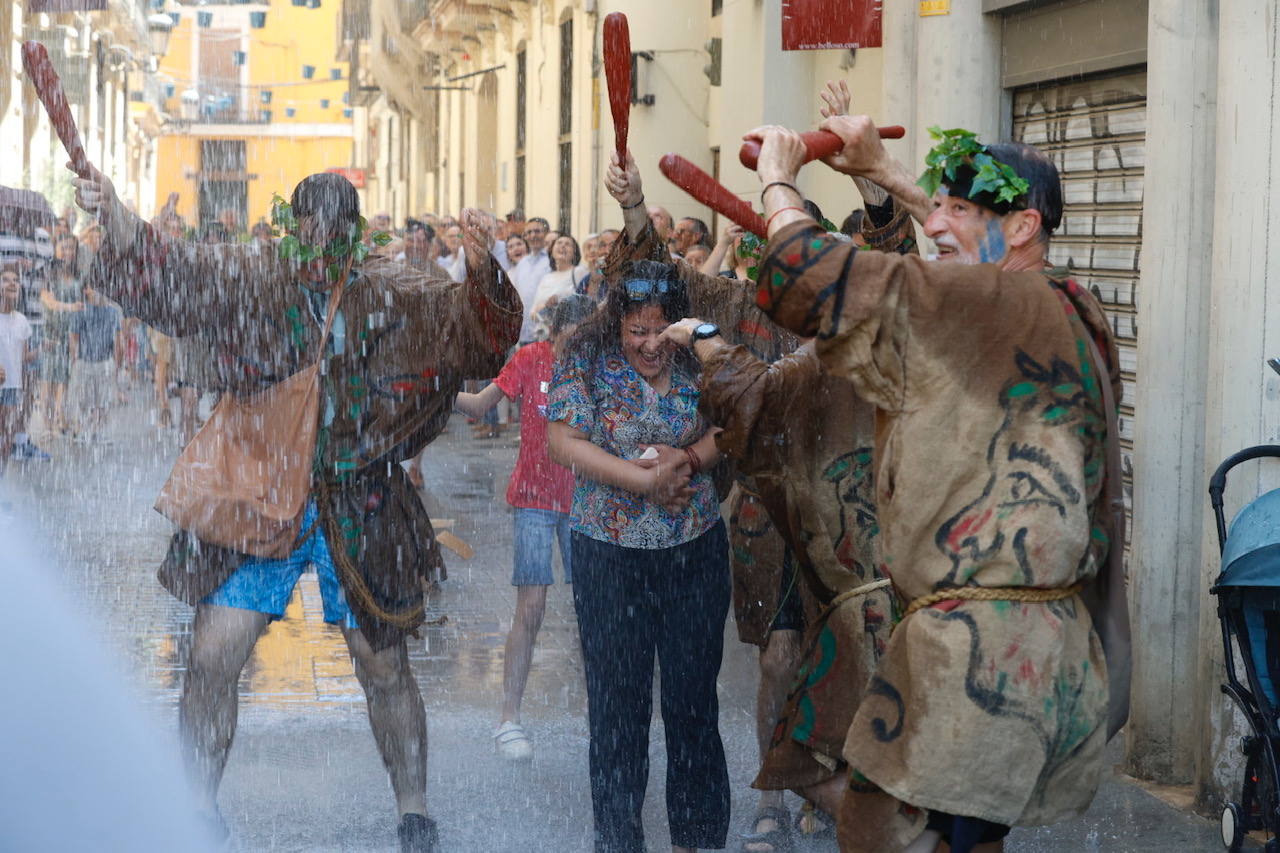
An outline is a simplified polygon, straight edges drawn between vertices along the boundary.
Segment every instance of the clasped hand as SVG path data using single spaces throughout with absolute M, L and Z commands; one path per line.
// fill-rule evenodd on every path
M 682 450 L 666 445 L 652 445 L 658 456 L 652 459 L 641 459 L 629 460 L 635 465 L 646 470 L 648 481 L 647 496 L 674 514 L 682 512 L 688 505 L 695 491 L 690 485 L 691 475 L 691 467 L 687 454 Z

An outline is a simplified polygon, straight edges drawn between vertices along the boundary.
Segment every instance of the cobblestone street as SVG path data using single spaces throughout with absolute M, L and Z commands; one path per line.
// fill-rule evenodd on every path
M 441 828 L 444 851 L 589 851 L 591 819 L 586 767 L 585 699 L 571 597 L 564 584 L 552 589 L 524 705 L 524 718 L 537 747 L 530 765 L 514 766 L 495 756 L 492 738 L 501 696 L 502 647 L 513 609 L 510 512 L 502 497 L 517 448 L 512 432 L 499 439 L 476 439 L 459 417 L 426 457 L 427 502 L 434 518 L 476 550 L 469 561 L 446 551 L 450 574 L 431 606 L 448 620 L 410 644 L 413 666 L 427 704 L 431 742 L 429 807 Z M 238 850 L 385 851 L 395 848 L 395 819 L 390 788 L 368 727 L 365 707 L 340 635 L 321 621 L 319 592 L 313 574 L 306 574 L 284 620 L 274 623 L 261 639 L 242 679 L 240 724 L 220 799 Z M 65 440 L 45 440 L 52 462 L 13 463 L 0 485 L 0 514 L 34 521 L 34 537 L 50 547 L 75 587 L 108 628 L 107 642 L 124 659 L 162 720 L 176 727 L 176 701 L 191 631 L 191 610 L 166 595 L 154 578 L 169 526 L 150 506 L 178 448 L 173 432 L 156 430 L 140 391 L 112 417 L 110 445 L 76 446 Z M 1216 825 L 1171 807 L 1135 786 L 1119 780 L 1109 782 L 1086 818 L 1053 828 L 1015 831 L 1007 848 L 1013 851 L 1206 851 L 1219 849 Z M 739 643 L 730 623 L 720 684 L 722 729 L 735 793 L 730 849 L 736 849 L 755 803 L 748 786 L 757 761 L 751 716 L 755 683 L 754 650 Z M 666 849 L 661 722 L 655 718 L 646 824 L 651 850 Z M 830 842 L 814 842 L 802 850 L 835 850 Z

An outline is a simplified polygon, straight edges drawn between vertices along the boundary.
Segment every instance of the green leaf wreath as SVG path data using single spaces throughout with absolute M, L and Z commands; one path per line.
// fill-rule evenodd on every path
M 736 250 L 738 256 L 745 260 L 751 260 L 756 262 L 747 268 L 747 276 L 754 281 L 758 279 L 759 264 L 761 259 L 766 241 L 749 231 L 745 231 Z M 819 226 L 824 230 L 830 233 L 844 233 L 832 222 L 825 218 L 819 222 Z M 859 246 L 859 250 L 869 250 L 871 246 Z
M 355 263 L 362 262 L 369 254 L 371 250 L 368 244 L 361 240 L 367 226 L 366 220 L 360 216 L 346 235 L 333 238 L 329 243 L 322 246 L 302 243 L 298 236 L 298 222 L 290 204 L 278 194 L 273 194 L 271 209 L 272 236 L 279 238 L 277 249 L 280 258 L 306 264 L 323 257 L 339 259 L 351 256 Z M 382 231 L 372 231 L 369 240 L 378 247 L 387 245 L 394 238 L 389 233 Z M 330 280 L 336 281 L 341 273 L 341 266 L 336 262 L 328 264 L 327 273 Z
M 931 197 L 945 181 L 955 181 L 961 168 L 969 168 L 975 173 L 969 193 L 970 199 L 982 193 L 994 194 L 996 202 L 1014 203 L 1029 190 L 1029 183 L 1018 175 L 1011 167 L 994 158 L 985 145 L 979 142 L 975 133 L 962 128 L 943 130 L 935 125 L 928 129 L 931 137 L 939 141 L 925 157 L 926 170 L 916 183 Z

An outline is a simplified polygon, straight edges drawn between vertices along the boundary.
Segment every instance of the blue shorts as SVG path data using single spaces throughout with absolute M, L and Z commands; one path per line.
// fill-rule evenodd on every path
M 558 539 L 565 583 L 572 583 L 570 514 L 548 510 L 516 507 L 515 511 L 514 532 L 514 566 L 512 584 L 516 586 L 537 585 L 549 585 L 554 583 L 552 564 L 553 543 Z
M 331 556 L 323 529 L 318 527 L 312 535 L 311 528 L 317 524 L 317 511 L 314 502 L 308 502 L 302 522 L 301 544 L 288 557 L 280 559 L 251 558 L 245 562 L 216 590 L 204 598 L 201 603 L 244 609 L 268 614 L 275 618 L 282 617 L 297 582 L 309 564 L 317 571 L 322 600 L 324 621 L 350 629 L 358 628 L 357 622 L 347 602 Z
M 17 407 L 21 405 L 23 395 L 21 388 L 4 388 L 0 390 L 0 406 Z

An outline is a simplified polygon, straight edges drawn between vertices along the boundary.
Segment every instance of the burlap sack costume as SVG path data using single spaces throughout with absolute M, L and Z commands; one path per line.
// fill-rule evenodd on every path
M 775 234 L 761 270 L 760 303 L 784 326 L 817 340 L 815 353 L 829 372 L 850 379 L 860 396 L 876 405 L 875 495 L 884 567 L 904 603 L 957 587 L 987 588 L 1001 599 L 986 601 L 944 597 L 904 618 L 892 635 L 850 729 L 844 753 L 862 783 L 863 779 L 904 803 L 1009 824 L 1045 824 L 1082 813 L 1102 780 L 1107 711 L 1107 668 L 1098 637 L 1076 590 L 1093 580 L 1110 547 L 1103 510 L 1105 418 L 1097 369 L 1087 356 L 1089 334 L 1109 360 L 1112 387 L 1120 387 L 1116 351 L 1101 307 L 1079 286 L 1034 272 L 1007 273 L 992 265 L 964 266 L 853 250 L 804 221 Z M 856 819 L 864 836 L 850 850 L 893 850 L 898 842 Z
M 704 363 L 704 404 L 713 423 L 724 428 L 717 441 L 722 451 L 736 461 L 739 472 L 751 477 L 798 559 L 807 597 L 817 605 L 807 625 L 798 677 L 789 694 L 755 785 L 767 789 L 804 789 L 844 772 L 842 756 L 848 729 L 895 620 L 895 599 L 878 569 L 873 481 L 874 406 L 859 398 L 850 380 L 824 371 L 811 342 L 768 365 L 743 346 L 722 345 Z M 866 218 L 862 236 L 868 249 L 906 254 L 917 250 L 912 220 L 889 200 Z
M 423 622 L 422 580 L 442 576 L 444 566 L 429 517 L 398 462 L 415 455 L 442 431 L 464 379 L 496 376 L 516 339 L 522 313 L 517 293 L 493 258 L 459 284 L 375 256 L 354 267 L 332 337 L 338 354 L 328 358 L 322 378 L 324 399 L 313 492 L 348 600 L 365 636 L 376 650 L 393 644 Z M 220 382 L 231 393 L 252 391 L 282 380 L 310 362 L 325 316 L 325 297 L 301 286 L 289 264 L 248 244 L 202 245 L 163 237 L 150 226 L 135 219 L 132 240 L 123 247 L 104 242 L 102 288 L 130 314 L 172 337 L 202 333 L 219 356 Z M 243 554 L 202 543 L 181 532 L 175 536 L 160 572 L 161 583 L 175 596 L 192 605 L 222 584 L 246 558 Z

